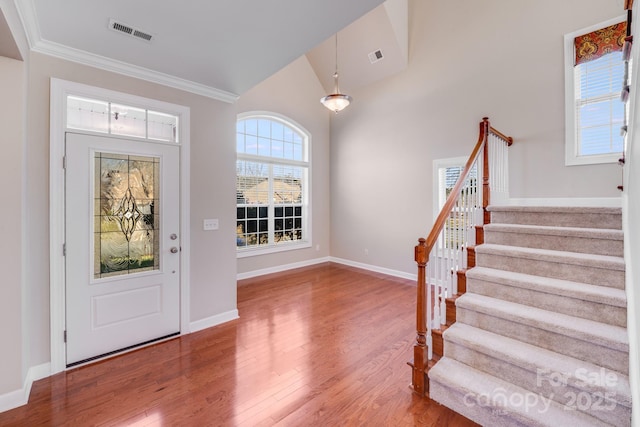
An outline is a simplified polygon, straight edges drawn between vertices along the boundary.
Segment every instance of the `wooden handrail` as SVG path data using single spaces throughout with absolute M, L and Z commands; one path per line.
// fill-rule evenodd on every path
M 505 142 L 510 147 L 514 139 L 491 127 L 488 117 L 484 117 L 480 123 L 479 135 L 478 140 L 466 164 L 437 217 L 427 238 L 420 238 L 418 244 L 415 248 L 414 257 L 418 266 L 417 285 L 416 330 L 416 341 L 414 345 L 414 358 L 412 364 L 412 384 L 414 391 L 421 395 L 428 393 L 428 381 L 426 375 L 426 369 L 431 357 L 432 346 L 430 328 L 426 322 L 430 322 L 432 301 L 427 301 L 432 293 L 427 292 L 427 281 L 426 268 L 429 261 L 429 256 L 446 224 L 451 212 L 460 198 L 461 191 L 481 153 L 483 153 L 483 184 L 482 197 L 483 219 L 485 224 L 489 222 L 489 217 L 487 208 L 490 196 L 489 179 L 490 173 L 488 151 L 488 139 L 490 134 L 494 135 Z
M 497 136 L 502 139 L 506 141 L 507 146 L 511 146 L 513 143 L 513 138 L 509 136 L 504 135 L 504 134 L 492 127 L 490 127 L 490 133 L 491 133 Z
M 428 262 L 428 257 L 439 236 L 445 225 L 451 211 L 455 205 L 460 195 L 460 191 L 464 183 L 488 138 L 489 120 L 486 116 L 480 123 L 480 131 L 478 140 L 468 160 L 455 185 L 451 191 L 432 228 L 426 240 L 426 247 L 427 257 L 426 261 Z

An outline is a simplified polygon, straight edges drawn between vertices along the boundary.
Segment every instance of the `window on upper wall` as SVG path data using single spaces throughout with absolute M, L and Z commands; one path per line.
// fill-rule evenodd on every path
M 624 18 L 619 18 L 565 35 L 565 103 L 566 147 L 565 164 L 570 165 L 578 165 L 617 162 L 623 150 L 623 136 L 620 129 L 625 122 L 625 106 L 621 99 L 625 70 L 622 52 L 626 30 L 626 22 Z
M 236 183 L 237 205 L 237 248 L 239 256 L 247 256 L 311 246 L 309 204 L 309 134 L 290 120 L 286 118 L 270 114 L 246 114 L 238 117 L 236 134 L 237 160 L 236 167 L 237 179 Z

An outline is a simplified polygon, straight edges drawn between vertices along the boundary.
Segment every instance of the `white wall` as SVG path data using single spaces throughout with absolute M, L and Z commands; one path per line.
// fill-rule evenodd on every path
M 564 167 L 564 107 L 563 34 L 623 14 L 622 2 L 606 0 L 488 0 L 434 1 L 412 0 L 410 4 L 409 66 L 405 72 L 350 94 L 354 97 L 353 105 L 332 120 L 331 151 L 331 220 L 331 256 L 414 274 L 413 248 L 418 238 L 427 234 L 432 224 L 432 163 L 437 159 L 469 155 L 477 139 L 479 120 L 488 115 L 496 128 L 515 137 L 515 142 L 510 151 L 511 171 L 511 196 L 517 198 L 582 197 L 620 197 L 616 188 L 621 182 L 621 169 L 616 165 Z
M 311 148 L 312 242 L 312 248 L 275 253 L 267 255 L 247 257 L 238 259 L 238 271 L 241 277 L 248 277 L 258 272 L 276 271 L 284 265 L 301 265 L 323 259 L 329 256 L 330 202 L 329 179 L 329 129 L 331 113 L 318 102 L 325 94 L 305 55 L 241 96 L 236 105 L 238 113 L 253 111 L 269 111 L 283 115 L 293 120 L 304 128 L 312 135 Z
M 24 142 L 23 113 L 25 94 L 25 63 L 0 56 L 0 91 L 2 98 L 0 105 L 0 122 L 2 130 L 1 146 L 3 162 L 0 172 L 0 182 L 2 182 L 2 200 L 0 208 L 0 267 L 2 274 L 0 281 L 0 335 L 2 342 L 2 363 L 0 363 L 0 396 L 22 388 L 24 371 L 23 361 L 25 347 L 23 339 L 22 284 L 22 253 L 23 245 L 22 238 L 23 194 L 23 152 Z
M 640 205 L 640 104 L 640 91 L 638 73 L 634 73 L 632 77 L 630 100 L 630 128 L 627 141 L 628 146 L 626 155 L 623 204 L 624 209 L 623 224 L 625 235 L 626 287 L 628 303 L 628 318 L 630 374 L 630 381 L 632 389 L 633 415 L 633 426 L 640 427 L 640 291 L 638 287 L 640 283 L 640 265 L 637 261 L 640 257 Z M 632 31 L 635 39 L 640 38 L 640 27 L 637 20 L 639 15 L 637 6 L 633 11 Z M 632 52 L 633 63 L 640 61 L 640 45 L 636 43 L 633 47 Z
M 635 121 L 632 133 L 632 138 L 626 164 L 624 205 L 625 211 L 624 221 L 625 231 L 626 285 L 628 304 L 628 325 L 630 350 L 629 354 L 630 364 L 630 378 L 632 389 L 632 400 L 634 404 L 634 426 L 640 426 L 640 298 L 640 265 L 637 261 L 640 257 L 640 225 L 637 220 L 640 216 L 640 146 L 640 111 L 637 107 L 637 95 L 635 96 L 636 111 L 633 116 Z M 640 32 L 636 32 L 634 37 L 640 37 Z M 634 57 L 640 59 L 640 54 Z
M 192 322 L 205 322 L 209 319 L 236 309 L 235 210 L 235 140 L 235 109 L 233 105 L 188 93 L 39 54 L 33 52 L 30 57 L 29 90 L 27 124 L 28 128 L 27 157 L 27 236 L 26 241 L 29 264 L 38 268 L 28 268 L 26 274 L 28 296 L 31 355 L 29 366 L 35 366 L 48 362 L 50 358 L 49 337 L 49 225 L 49 88 L 51 77 L 82 83 L 190 107 L 191 115 L 191 203 L 190 207 L 191 217 L 191 303 L 190 310 Z M 201 225 L 204 218 L 219 218 L 220 229 L 214 232 L 204 232 Z M 9 326 L 2 323 L 3 333 Z

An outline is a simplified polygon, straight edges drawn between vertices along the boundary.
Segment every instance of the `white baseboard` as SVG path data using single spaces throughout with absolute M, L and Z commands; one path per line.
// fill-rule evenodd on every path
M 294 263 L 286 264 L 248 272 L 242 273 L 237 273 L 237 280 L 247 279 L 260 276 L 294 269 L 318 264 L 327 262 L 331 261 L 329 257 L 325 257 Z
M 9 411 L 7 410 L 13 409 L 26 404 L 27 403 L 31 387 L 31 384 L 25 384 L 24 388 L 0 395 L 0 412 Z
M 30 393 L 33 382 L 49 376 L 51 372 L 50 363 L 46 363 L 30 368 L 28 371 L 22 388 L 11 392 L 0 395 L 0 412 L 2 412 L 19 407 L 28 403 Z
M 51 366 L 49 362 L 30 368 L 28 374 L 31 378 L 33 382 L 47 377 L 51 375 Z
M 417 280 L 417 274 L 414 274 L 396 270 L 389 269 L 382 267 L 377 266 L 353 261 L 334 257 L 330 257 L 329 261 L 333 262 L 362 269 L 384 274 L 400 278 L 412 280 Z
M 349 260 L 333 257 L 325 257 L 296 263 L 287 264 L 244 273 L 239 273 L 237 276 L 237 280 L 247 279 L 273 273 L 276 273 L 304 267 L 329 262 L 333 262 L 370 271 L 384 274 L 405 279 L 416 280 L 418 275 L 385 268 L 373 265 L 361 263 Z
M 190 323 L 190 333 L 192 333 L 225 323 L 229 321 L 234 320 L 239 318 L 238 310 L 234 309 L 220 314 L 196 321 Z
M 556 206 L 579 207 L 622 207 L 622 197 L 609 197 L 607 198 L 509 198 L 504 204 L 511 206 L 515 205 L 520 206 L 539 206 L 552 207 Z

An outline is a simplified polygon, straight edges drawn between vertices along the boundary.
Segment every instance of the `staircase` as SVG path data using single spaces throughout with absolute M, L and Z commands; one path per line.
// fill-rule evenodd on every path
M 631 395 L 628 376 L 628 346 L 621 209 L 611 208 L 508 207 L 490 206 L 491 223 L 484 225 L 484 243 L 475 247 L 475 267 L 466 271 L 466 293 L 456 298 L 456 321 L 443 332 L 444 355 L 428 372 L 430 398 L 485 426 L 629 426 L 631 422 Z

